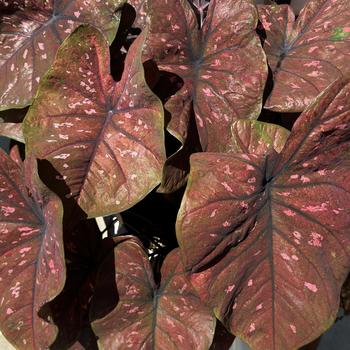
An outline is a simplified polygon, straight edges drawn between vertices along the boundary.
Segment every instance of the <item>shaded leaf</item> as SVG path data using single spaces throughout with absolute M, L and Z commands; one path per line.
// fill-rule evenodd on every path
M 63 0 L 36 1 L 28 1 L 20 11 L 2 16 L 0 23 L 0 77 L 0 110 L 23 107 L 29 105 L 37 90 L 38 84 L 54 60 L 57 49 L 65 38 L 78 26 L 83 23 L 88 23 L 102 30 L 111 44 L 116 33 L 120 15 L 116 12 L 126 0 L 108 0 L 104 1 L 92 0 L 79 0 L 73 1 Z
M 1 271 L 0 288 L 0 328 L 5 337 L 18 349 L 45 349 L 49 347 L 56 337 L 57 332 L 56 327 L 40 318 L 37 314 L 41 307 L 47 302 L 51 300 L 62 290 L 65 279 L 65 269 L 62 236 L 62 208 L 59 199 L 41 183 L 34 165 L 32 161 L 26 163 L 26 182 L 23 166 L 18 164 L 8 157 L 4 152 L 0 150 L 0 160 L 1 164 L 0 175 L 1 224 L 0 233 L 0 267 Z
M 203 150 L 220 150 L 226 141 L 225 135 L 232 121 L 238 118 L 257 118 L 260 112 L 262 96 L 267 70 L 265 56 L 255 31 L 257 20 L 257 15 L 255 7 L 250 0 L 235 1 L 214 0 L 210 2 L 207 16 L 204 21 L 203 28 L 199 31 L 197 20 L 194 12 L 187 0 L 172 1 L 158 0 L 153 0 L 149 3 L 150 9 L 150 34 L 147 45 L 145 55 L 155 59 L 160 69 L 176 74 L 184 80 L 184 86 L 165 104 L 165 108 L 171 113 L 171 120 L 168 126 L 169 132 L 178 138 L 183 144 L 187 137 L 188 125 L 193 104 L 197 125 Z
M 350 238 L 348 229 L 350 224 L 350 83 L 335 82 L 298 119 L 281 153 L 271 152 L 267 155 L 239 153 L 233 154 L 208 153 L 192 155 L 190 177 L 178 218 L 177 227 L 178 240 L 187 266 L 193 271 L 191 280 L 203 299 L 209 301 L 219 319 L 236 335 L 242 338 L 254 349 L 296 349 L 318 337 L 332 324 L 338 311 L 340 290 L 350 268 Z
M 348 63 L 348 57 L 350 53 L 350 28 L 348 19 L 350 15 L 350 7 L 347 0 L 309 0 L 294 23 L 295 16 L 292 9 L 287 5 L 259 6 L 259 15 L 267 36 L 264 46 L 274 78 L 274 88 L 265 105 L 268 109 L 285 112 L 299 112 L 304 110 L 314 98 L 330 84 L 343 75 L 348 76 L 350 72 L 350 67 Z
M 231 132 L 232 136 L 231 143 L 227 144 L 226 152 L 250 153 L 261 154 L 267 154 L 269 151 L 274 150 L 279 153 L 283 148 L 286 141 L 289 135 L 289 131 L 277 125 L 257 121 L 243 120 L 234 121 L 231 127 Z
M 129 50 L 121 82 L 115 83 L 109 73 L 109 57 L 108 46 L 100 33 L 91 27 L 83 26 L 75 31 L 59 50 L 54 65 L 40 87 L 39 92 L 24 121 L 24 129 L 27 151 L 35 154 L 38 158 L 49 160 L 62 176 L 80 206 L 90 217 L 103 216 L 125 210 L 140 200 L 160 183 L 164 157 L 163 109 L 160 101 L 149 89 L 144 79 L 141 55 L 145 34 L 140 35 Z
M 207 307 L 203 305 L 184 274 L 177 250 L 169 254 L 163 264 L 161 272 L 162 278 L 161 285 L 157 288 L 154 281 L 152 271 L 147 255 L 137 239 L 130 239 L 117 245 L 114 255 L 116 274 L 116 282 L 119 298 L 118 306 L 110 314 L 103 318 L 93 322 L 93 328 L 99 339 L 100 349 L 119 350 L 131 348 L 136 350 L 145 348 L 164 349 L 208 349 L 213 337 L 215 326 L 215 319 Z
M 17 141 L 23 143 L 25 142 L 22 129 L 22 123 L 0 123 L 0 136 L 4 136 Z

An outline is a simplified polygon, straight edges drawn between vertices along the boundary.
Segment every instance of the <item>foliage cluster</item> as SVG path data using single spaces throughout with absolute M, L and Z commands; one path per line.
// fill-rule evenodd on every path
M 17 349 L 165 349 L 227 349 L 236 335 L 245 340 L 253 349 L 287 350 L 300 348 L 320 336 L 336 320 L 341 294 L 348 309 L 349 281 L 342 287 L 350 269 L 350 80 L 350 22 L 349 0 L 309 0 L 297 18 L 289 5 L 255 5 L 252 0 L 0 0 L 0 132 L 13 140 L 9 154 L 0 151 L 0 330 Z M 96 217 L 106 217 L 110 223 L 103 234 L 96 225 Z

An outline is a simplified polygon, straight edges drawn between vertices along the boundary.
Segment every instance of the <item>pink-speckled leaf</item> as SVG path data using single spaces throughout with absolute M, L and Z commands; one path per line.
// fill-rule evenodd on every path
M 24 121 L 24 132 L 26 140 L 27 152 L 36 154 L 37 158 L 49 160 L 61 175 L 82 209 L 91 217 L 101 216 L 122 211 L 134 205 L 160 183 L 165 153 L 164 148 L 163 111 L 161 103 L 146 84 L 141 59 L 141 53 L 146 33 L 141 34 L 129 50 L 121 80 L 117 83 L 112 79 L 109 69 L 109 47 L 99 31 L 89 26 L 81 26 L 67 39 L 59 50 L 52 68 L 40 86 L 38 94 Z
M 100 349 L 116 350 L 133 349 L 156 349 L 179 350 L 208 349 L 213 337 L 215 328 L 215 319 L 210 311 L 200 300 L 184 273 L 178 250 L 173 251 L 166 258 L 161 269 L 162 282 L 158 288 L 155 284 L 152 271 L 148 258 L 139 241 L 130 239 L 117 245 L 114 253 L 116 273 L 116 282 L 119 298 L 118 306 L 107 316 L 94 322 L 93 327 L 95 333 L 99 338 Z
M 23 2 L 19 10 L 11 14 L 5 14 L 0 20 L 0 110 L 11 108 L 18 108 L 29 105 L 37 90 L 38 84 L 52 63 L 58 48 L 64 39 L 77 27 L 83 23 L 91 24 L 102 30 L 111 44 L 116 33 L 119 21 L 119 12 L 116 12 L 126 0 L 77 0 L 73 1 L 65 0 L 36 0 Z
M 0 214 L 0 299 L 0 329 L 7 339 L 18 349 L 28 350 L 49 348 L 58 333 L 56 327 L 38 316 L 38 312 L 43 305 L 59 294 L 63 287 L 65 279 L 65 268 L 62 235 L 62 216 L 63 212 L 60 200 L 41 183 L 33 161 L 27 161 L 24 170 L 23 165 L 15 162 L 0 150 L 0 199 L 1 203 Z
M 231 127 L 231 136 L 232 134 L 231 142 L 226 145 L 225 152 L 251 153 L 258 154 L 268 154 L 272 149 L 279 153 L 282 150 L 289 135 L 289 131 L 281 126 L 257 121 L 243 120 L 234 121 Z
M 136 13 L 136 17 L 132 26 L 144 29 L 147 23 L 146 20 L 147 20 L 148 10 L 148 0 L 127 0 L 128 3 L 134 7 Z
M 212 0 L 209 6 L 207 16 L 204 21 L 202 29 L 198 29 L 197 19 L 191 6 L 187 0 L 172 1 L 158 0 L 152 0 L 149 5 L 150 9 L 150 34 L 145 55 L 154 58 L 160 69 L 176 74 L 184 80 L 184 86 L 166 103 L 165 107 L 171 114 L 171 120 L 167 129 L 183 143 L 187 137 L 188 125 L 193 104 L 197 125 L 203 150 L 220 151 L 227 140 L 228 130 L 233 120 L 240 118 L 255 119 L 259 114 L 261 109 L 262 97 L 267 71 L 265 56 L 255 31 L 257 20 L 257 12 L 251 0 Z
M 338 311 L 340 290 L 350 267 L 350 83 L 336 82 L 313 103 L 298 119 L 281 153 L 273 151 L 267 154 L 247 153 L 226 154 L 220 153 L 197 154 L 192 156 L 190 177 L 178 218 L 177 225 L 178 240 L 187 266 L 192 269 L 191 282 L 204 300 L 208 300 L 214 309 L 216 315 L 233 333 L 242 338 L 254 349 L 296 349 L 318 337 L 332 324 Z
M 274 86 L 271 94 L 264 107 L 272 110 L 286 112 L 299 112 L 304 110 L 314 98 L 330 84 L 343 75 L 349 77 L 350 71 L 348 60 L 350 52 L 350 8 L 348 0 L 309 0 L 296 21 L 293 11 L 288 5 L 259 6 L 259 16 L 267 35 L 264 45 L 269 64 L 272 70 L 274 79 Z

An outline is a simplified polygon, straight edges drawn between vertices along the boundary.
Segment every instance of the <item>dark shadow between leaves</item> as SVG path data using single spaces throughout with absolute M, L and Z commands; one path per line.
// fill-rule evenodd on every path
M 23 120 L 29 108 L 30 107 L 24 107 L 26 108 L 16 109 L 11 109 L 0 111 L 0 122 L 13 123 L 21 123 Z
M 279 125 L 289 130 L 291 130 L 294 124 L 299 117 L 301 113 L 285 113 L 275 112 L 265 109 L 263 109 L 258 119 L 260 121 L 274 124 Z
M 235 338 L 235 336 L 230 333 L 218 319 L 216 322 L 216 327 L 214 337 L 212 344 L 209 349 L 210 350 L 229 350 Z
M 124 63 L 127 51 L 134 40 L 141 31 L 138 29 L 131 28 L 132 25 L 136 17 L 136 13 L 133 7 L 129 4 L 125 4 L 121 11 L 121 17 L 119 25 L 117 34 L 110 47 L 110 61 L 111 75 L 115 81 L 120 81 L 122 74 L 124 70 Z
M 174 95 L 183 87 L 184 83 L 183 79 L 177 75 L 173 73 L 161 70 L 160 72 L 159 70 L 159 79 L 157 83 L 152 90 L 161 100 L 164 104 L 168 101 L 170 97 Z
M 70 196 L 70 190 L 69 188 L 63 179 L 63 177 L 53 166 L 48 160 L 44 160 L 38 159 L 38 169 L 39 175 L 44 184 L 52 191 L 61 199 L 64 209 L 63 226 L 72 230 L 74 230 L 76 224 L 87 217 L 86 213 L 79 207 L 74 198 Z

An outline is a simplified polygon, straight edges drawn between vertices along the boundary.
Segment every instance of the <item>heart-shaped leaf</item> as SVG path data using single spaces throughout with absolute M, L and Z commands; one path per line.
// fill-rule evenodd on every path
M 264 107 L 276 111 L 291 112 L 299 112 L 304 110 L 314 98 L 330 84 L 343 75 L 346 76 L 350 74 L 350 66 L 348 62 L 350 51 L 350 8 L 348 0 L 309 0 L 296 21 L 293 11 L 288 5 L 259 6 L 259 15 L 267 36 L 264 46 L 274 78 L 274 88 Z
M 160 183 L 165 154 L 164 148 L 163 111 L 161 103 L 145 83 L 141 54 L 145 36 L 145 32 L 139 36 L 130 49 L 128 53 L 122 78 L 118 83 L 114 82 L 109 72 L 109 47 L 99 31 L 91 27 L 81 26 L 64 43 L 58 52 L 53 66 L 39 88 L 39 92 L 24 121 L 24 131 L 28 153 L 33 153 L 39 158 L 49 160 L 62 176 L 80 206 L 90 217 L 107 215 L 125 210 L 140 200 Z
M 160 69 L 176 74 L 184 80 L 184 86 L 164 105 L 171 114 L 171 120 L 168 126 L 169 131 L 184 143 L 187 137 L 188 125 L 193 105 L 202 146 L 203 150 L 220 151 L 222 146 L 227 142 L 226 135 L 232 121 L 238 118 L 257 118 L 261 109 L 262 97 L 267 71 L 265 56 L 255 31 L 257 20 L 257 12 L 251 0 L 214 0 L 210 2 L 207 15 L 204 21 L 202 29 L 198 29 L 198 23 L 194 12 L 187 0 L 172 1 L 158 0 L 151 0 L 149 4 L 150 10 L 150 34 L 145 54 L 147 57 L 154 58 Z
M 1 203 L 0 222 L 0 267 L 1 271 L 0 286 L 0 328 L 5 337 L 18 349 L 45 349 L 49 347 L 56 337 L 57 332 L 56 327 L 40 318 L 37 313 L 43 305 L 57 296 L 63 287 L 65 279 L 65 268 L 62 235 L 62 208 L 60 200 L 42 184 L 32 161 L 27 161 L 25 170 L 27 178 L 25 182 L 24 168 L 7 156 L 4 152 L 0 150 L 0 160 L 1 164 L 0 173 L 0 199 Z
M 40 80 L 54 61 L 55 54 L 62 41 L 78 26 L 83 23 L 91 24 L 102 30 L 111 44 L 116 33 L 119 21 L 119 13 L 116 12 L 126 0 L 77 0 L 73 1 L 67 0 L 58 0 L 40 1 L 28 1 L 25 7 L 15 13 L 2 16 L 0 23 L 0 77 L 0 110 L 23 107 L 29 104 L 35 95 Z
M 350 112 L 350 83 L 336 82 L 311 105 L 298 119 L 280 155 L 274 151 L 267 154 L 251 153 L 222 154 L 218 153 L 205 153 L 192 156 L 190 177 L 178 218 L 177 227 L 178 240 L 187 266 L 192 268 L 192 282 L 204 300 L 208 300 L 214 309 L 217 316 L 233 333 L 242 338 L 254 349 L 295 349 L 315 339 L 331 325 L 338 311 L 340 289 L 349 271 L 350 263 Z
M 197 349 L 208 349 L 213 338 L 215 327 L 215 319 L 208 308 L 202 303 L 186 278 L 179 257 L 178 250 L 173 251 L 166 258 L 161 269 L 162 282 L 158 288 L 155 284 L 151 267 L 148 258 L 139 241 L 132 238 L 117 245 L 114 253 L 116 273 L 116 283 L 119 296 L 118 306 L 107 316 L 94 322 L 92 327 L 99 338 L 99 344 L 102 349 L 119 350 L 132 348 L 136 350 L 148 348 L 173 350 L 178 349 L 188 350 Z

